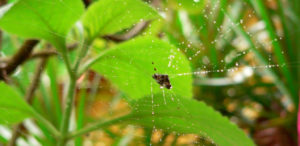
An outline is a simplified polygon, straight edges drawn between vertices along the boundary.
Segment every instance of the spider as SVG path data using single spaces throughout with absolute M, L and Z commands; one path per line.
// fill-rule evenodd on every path
M 161 88 L 166 87 L 164 88 L 170 89 L 172 88 L 169 78 L 169 76 L 165 74 L 158 74 L 156 73 L 152 75 L 152 78 L 155 79 L 158 84 L 160 84 Z M 157 69 L 158 68 L 154 67 L 154 71 L 157 71 Z M 154 65 L 154 62 L 152 62 L 152 65 Z
M 166 87 L 164 88 L 171 89 L 172 88 L 171 84 L 169 80 L 169 76 L 165 74 L 156 74 L 156 73 L 152 75 L 152 78 L 156 80 L 157 83 L 161 85 L 161 87 Z

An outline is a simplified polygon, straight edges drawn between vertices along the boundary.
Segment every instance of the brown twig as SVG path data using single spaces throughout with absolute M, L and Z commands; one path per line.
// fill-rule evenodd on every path
M 40 51 L 36 52 L 33 52 L 28 59 L 32 59 L 47 57 L 55 55 L 58 55 L 58 52 L 54 49 L 49 49 L 47 50 Z M 67 45 L 68 51 L 72 51 L 76 49 L 78 45 L 77 43 L 72 43 L 74 44 Z
M 37 40 L 28 40 L 23 43 L 23 44 L 16 54 L 13 55 L 11 59 L 8 60 L 6 64 L 2 64 L 0 67 L 2 73 L 4 69 L 5 74 L 9 75 L 10 74 L 20 65 L 29 57 L 33 49 L 39 41 Z M 0 79 L 3 79 L 3 75 L 1 74 L 0 75 Z
M 149 22 L 143 22 L 139 23 L 132 28 L 131 30 L 124 34 L 118 35 L 108 35 L 102 37 L 107 40 L 111 40 L 115 42 L 120 42 L 128 40 L 136 36 L 141 32 L 148 26 Z
M 35 46 L 39 41 L 37 40 L 28 40 L 23 43 L 21 47 L 16 54 L 13 55 L 12 58 L 6 59 L 8 58 L 0 58 L 0 80 L 4 80 L 4 77 L 9 75 L 14 72 L 17 67 L 25 62 L 26 60 L 39 58 L 43 57 L 47 57 L 58 54 L 56 50 L 48 50 L 32 53 L 32 51 Z M 103 37 L 104 39 L 111 40 L 115 42 L 120 42 L 128 40 L 134 37 L 144 30 L 147 26 L 148 26 L 149 22 L 141 22 L 134 27 L 128 32 L 124 34 L 118 35 L 108 35 Z M 66 47 L 70 50 L 71 50 L 75 49 L 78 45 L 79 44 L 75 43 L 68 46 Z
M 83 0 L 83 2 L 86 8 L 87 7 L 91 4 L 92 1 L 90 0 Z
M 45 58 L 42 58 L 38 65 L 37 65 L 32 82 L 26 92 L 25 98 L 28 103 L 28 104 L 32 104 L 33 99 L 34 95 L 35 92 L 38 86 L 39 86 L 40 80 L 42 73 L 47 61 L 47 57 L 43 57 Z M 10 140 L 8 146 L 14 146 L 16 145 L 16 141 L 17 139 L 20 135 L 19 131 L 22 125 L 22 123 L 19 124 L 14 127 L 14 128 L 11 139 Z
M 2 6 L 6 4 L 7 2 L 7 0 L 0 0 L 0 6 Z
M 33 49 L 39 41 L 37 40 L 28 40 L 24 42 L 24 43 L 18 51 L 8 62 L 5 68 L 5 69 L 7 73 L 8 74 L 12 73 L 15 69 L 27 59 L 30 55 Z
M 55 49 L 44 50 L 31 53 L 32 51 L 25 53 L 27 54 L 17 55 L 26 50 L 28 50 L 28 48 L 25 49 L 25 50 L 21 48 L 25 45 L 23 44 L 22 46 L 16 54 L 11 58 L 0 58 L 0 79 L 4 80 L 6 76 L 7 76 L 13 72 L 17 67 L 23 63 L 28 60 L 34 59 L 47 57 L 55 55 L 59 54 L 58 53 Z M 78 45 L 77 43 L 74 43 L 67 46 L 67 47 L 69 50 L 70 51 L 74 50 Z M 9 74 L 7 69 L 8 69 L 10 70 Z M 31 49 L 33 49 L 32 47 Z M 28 55 L 30 56 L 27 56 Z

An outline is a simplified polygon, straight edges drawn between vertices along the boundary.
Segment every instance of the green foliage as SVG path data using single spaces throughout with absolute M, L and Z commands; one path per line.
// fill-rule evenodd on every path
M 15 124 L 31 116 L 35 118 L 47 139 L 36 138 L 43 144 L 59 141 L 59 145 L 65 145 L 69 139 L 75 138 L 75 145 L 81 145 L 82 137 L 76 137 L 101 128 L 106 128 L 113 124 L 126 122 L 144 126 L 146 143 L 151 143 L 152 129 L 162 129 L 164 133 L 174 132 L 182 134 L 193 133 L 205 138 L 218 145 L 224 146 L 239 145 L 255 145 L 244 132 L 212 108 L 203 103 L 188 98 L 194 97 L 202 100 L 218 109 L 224 114 L 235 117 L 239 123 L 249 126 L 253 134 L 258 129 L 251 129 L 261 119 L 267 119 L 265 123 L 284 123 L 284 125 L 296 125 L 290 121 L 272 118 L 284 112 L 286 117 L 295 111 L 293 105 L 297 105 L 298 101 L 296 79 L 293 74 L 297 75 L 299 69 L 292 69 L 298 62 L 296 56 L 290 54 L 299 50 L 297 46 L 291 47 L 299 43 L 288 39 L 282 42 L 281 38 L 287 39 L 285 36 L 278 35 L 271 18 L 275 15 L 275 9 L 269 14 L 268 8 L 262 0 L 239 1 L 215 0 L 210 1 L 202 0 L 176 0 L 160 1 L 159 12 L 168 19 L 162 20 L 157 11 L 143 0 L 102 0 L 94 1 L 85 12 L 82 0 L 18 0 L 0 9 L 0 27 L 5 31 L 26 38 L 43 39 L 53 44 L 57 49 L 65 49 L 58 54 L 62 57 L 67 67 L 70 82 L 67 87 L 62 87 L 57 72 L 61 72 L 59 59 L 52 57 L 53 61 L 48 62 L 48 80 L 43 80 L 43 92 L 44 96 L 51 91 L 52 101 L 47 98 L 37 100 L 39 110 L 43 110 L 43 100 L 48 110 L 39 113 L 46 113 L 52 110 L 54 114 L 46 119 L 24 101 L 17 91 L 4 83 L 0 83 L 0 124 Z M 92 98 L 84 94 L 90 94 L 91 79 L 89 75 L 80 76 L 90 68 L 106 78 L 125 94 L 132 107 L 131 114 L 110 120 L 105 115 L 102 121 L 88 127 L 83 126 L 91 119 L 85 119 L 85 103 Z M 87 50 L 95 46 L 92 42 L 97 38 L 117 33 L 122 35 L 127 33 L 130 28 L 141 21 L 150 21 L 148 27 L 137 33 L 144 36 L 121 43 L 99 39 L 104 48 L 98 56 Z M 19 90 L 26 92 L 35 63 L 23 66 L 14 81 L 19 82 Z M 151 77 L 155 74 L 163 74 L 169 76 L 172 89 L 161 88 L 157 81 Z M 130 132 L 125 135 L 114 136 L 116 143 L 127 143 L 133 140 L 135 129 L 131 127 Z M 70 55 L 66 49 L 66 38 L 81 38 L 75 41 L 79 44 L 74 54 Z M 69 131 L 70 123 L 74 122 L 70 115 L 75 102 L 78 107 L 76 111 L 76 131 Z M 259 14 L 266 27 L 256 31 L 251 28 L 252 23 L 258 23 L 256 13 Z M 3 48 L 11 48 L 16 46 L 13 39 L 4 36 L 5 40 L 9 40 Z M 287 23 L 283 23 L 284 34 L 299 35 L 299 31 L 289 32 Z M 81 20 L 84 31 L 80 29 L 80 25 L 76 25 L 78 29 L 69 33 L 75 22 Z M 259 40 L 261 32 L 267 32 L 266 42 Z M 285 14 L 285 2 L 280 9 L 281 20 Z M 254 113 L 252 121 L 247 119 L 247 110 Z M 212 87 L 216 81 L 222 81 L 222 87 Z M 61 91 L 66 89 L 67 93 L 61 103 Z M 266 76 L 271 77 L 273 81 L 263 81 Z M 11 50 L 4 55 L 9 55 L 18 50 Z M 285 97 L 292 97 L 293 101 L 285 101 Z M 59 133 L 52 123 L 58 127 L 62 125 Z M 242 81 L 237 82 L 235 77 L 242 77 Z M 83 91 L 82 86 L 87 86 L 87 92 Z M 162 41 L 154 36 L 159 37 L 170 42 Z M 278 88 L 282 95 L 277 92 L 274 86 Z M 285 42 L 290 46 L 285 50 Z M 273 113 L 267 116 L 263 114 L 268 112 Z M 268 42 L 271 49 L 266 49 Z M 5 58 L 1 61 L 5 62 L 9 59 Z M 252 73 L 246 75 L 247 70 Z M 238 83 L 240 86 L 231 86 Z M 269 60 L 264 58 L 269 55 Z
M 191 70 L 189 66 L 189 63 L 185 56 L 180 52 L 173 46 L 165 42 L 152 37 L 148 37 L 146 38 L 142 38 L 134 39 L 125 43 L 119 45 L 111 49 L 104 53 L 92 67 L 96 71 L 109 79 L 114 83 L 123 91 L 128 94 L 131 99 L 137 99 L 147 95 L 153 94 L 162 91 L 159 86 L 156 82 L 151 76 L 156 73 L 161 74 L 165 74 L 169 75 L 170 80 L 172 87 L 171 91 L 183 97 L 192 98 L 192 79 L 190 74 Z M 177 75 L 185 73 L 188 75 L 181 76 Z M 169 90 L 164 88 L 165 92 L 169 92 Z M 153 70 L 156 68 L 157 71 Z
M 84 10 L 82 2 L 79 0 L 24 0 L 20 0 L 10 5 L 8 5 L 1 9 L 2 16 L 0 20 L 0 27 L 7 32 L 11 33 L 27 38 L 31 38 L 44 39 L 52 43 L 57 47 L 63 47 L 65 44 L 65 39 L 68 32 L 73 25 L 80 17 Z
M 0 114 L 1 112 L 0 120 L 0 124 L 6 124 L 4 125 L 14 124 L 19 122 L 31 116 L 32 108 L 23 100 L 21 95 L 17 93 L 17 91 L 6 84 L 2 82 L 0 82 L 0 89 L 1 93 L 0 98 Z
M 254 7 L 258 10 L 257 11 L 261 16 L 266 26 L 266 29 L 269 35 L 271 40 L 278 40 L 278 38 L 276 33 L 274 30 L 273 25 L 269 17 L 266 9 L 262 0 L 254 0 L 256 1 L 250 0 L 253 6 Z M 294 78 L 291 73 L 289 68 L 285 65 L 286 66 L 282 66 L 281 71 L 284 76 L 286 79 L 290 89 L 294 103 L 298 104 L 298 95 L 297 91 L 298 85 L 294 82 Z M 272 44 L 274 49 L 274 53 L 276 57 L 279 64 L 286 64 L 287 62 L 285 57 L 282 52 L 283 50 L 280 43 L 277 41 L 272 41 Z
M 149 20 L 159 17 L 158 13 L 152 8 L 140 0 L 101 0 L 96 2 L 91 6 L 88 9 L 83 18 L 83 23 L 86 33 L 87 40 L 91 40 L 98 36 L 108 34 L 112 34 L 122 30 L 123 29 L 130 27 L 134 24 L 142 20 Z
M 187 11 L 191 13 L 198 13 L 202 11 L 205 5 L 206 1 L 207 0 L 169 0 L 169 1 L 174 8 L 178 9 L 182 9 Z
M 250 146 L 255 144 L 236 126 L 232 123 L 226 118 L 203 103 L 194 100 L 182 98 L 173 94 L 160 95 L 156 95 L 150 96 L 137 101 L 134 105 L 132 116 L 134 118 L 129 120 L 133 123 L 138 124 L 151 128 L 155 128 L 162 129 L 169 132 L 186 133 L 191 133 L 198 134 L 207 138 L 211 140 L 218 145 L 223 146 Z

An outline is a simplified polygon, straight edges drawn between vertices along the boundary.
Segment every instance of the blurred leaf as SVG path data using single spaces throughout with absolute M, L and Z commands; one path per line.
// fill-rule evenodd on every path
M 89 40 L 92 40 L 99 35 L 112 34 L 122 30 L 123 29 L 131 27 L 134 24 L 142 20 L 148 20 L 156 18 L 160 15 L 152 8 L 140 0 L 101 0 L 97 2 L 90 6 L 83 18 L 83 24 L 88 36 L 87 36 Z
M 207 0 L 169 0 L 169 1 L 173 7 L 177 8 L 178 9 L 182 9 L 187 11 L 191 13 L 197 13 L 202 11 L 205 5 L 206 1 Z
M 77 130 L 82 129 L 84 122 L 84 110 L 85 106 L 86 92 L 83 90 L 82 89 L 79 93 L 79 97 L 80 97 L 78 106 L 77 111 L 78 114 L 77 115 L 76 126 L 77 124 Z M 75 146 L 82 146 L 82 137 L 79 137 L 75 139 Z
M 259 13 L 262 19 L 266 26 L 266 30 L 268 33 L 272 44 L 274 49 L 274 53 L 276 57 L 279 64 L 283 65 L 280 69 L 285 78 L 288 85 L 289 85 L 289 89 L 293 97 L 294 103 L 294 104 L 298 106 L 298 101 L 299 101 L 298 97 L 298 93 L 297 88 L 298 90 L 298 85 L 295 81 L 294 77 L 292 75 L 287 65 L 286 67 L 287 61 L 287 60 L 282 52 L 284 50 L 278 40 L 279 37 L 277 36 L 275 28 L 273 28 L 273 25 L 271 20 L 269 17 L 266 6 L 265 6 L 263 1 L 261 0 L 254 0 L 256 1 L 251 0 L 250 2 L 251 2 L 254 8 L 256 8 L 256 12 Z
M 155 94 L 151 97 L 147 97 L 137 101 L 134 105 L 132 115 L 133 119 L 129 120 L 130 122 L 152 128 L 153 126 L 157 129 L 162 129 L 170 132 L 199 134 L 199 135 L 209 139 L 218 145 L 223 146 L 251 146 L 255 144 L 247 137 L 244 132 L 226 118 L 219 113 L 215 111 L 210 107 L 201 102 L 194 100 L 179 97 L 174 94 L 167 94 L 164 96 Z M 166 99 L 166 106 L 164 103 Z
M 1 8 L 0 12 L 2 16 L 0 20 L 0 27 L 7 32 L 11 33 L 27 38 L 33 38 L 44 39 L 52 43 L 57 47 L 65 46 L 65 39 L 66 35 L 72 26 L 79 18 L 83 12 L 84 8 L 82 2 L 79 0 L 20 0 L 18 1 Z
M 185 57 L 181 52 L 177 51 L 175 47 L 165 42 L 152 37 L 146 38 L 140 38 L 129 41 L 107 51 L 92 67 L 95 71 L 105 76 L 109 79 L 115 84 L 123 91 L 132 99 L 137 99 L 150 94 L 164 91 L 165 92 L 171 92 L 188 98 L 192 97 L 192 84 L 191 71 L 188 60 Z M 172 89 L 161 89 L 160 86 L 151 76 L 156 73 L 169 75 L 171 86 L 172 84 Z M 187 73 L 184 75 L 177 75 Z M 157 71 L 154 70 L 156 67 Z
M 0 120 L 0 124 L 14 124 L 19 122 L 31 116 L 32 109 L 22 98 L 14 89 L 2 82 L 0 82 L 0 93 L 1 91 L 0 100 L 0 114 L 1 112 Z

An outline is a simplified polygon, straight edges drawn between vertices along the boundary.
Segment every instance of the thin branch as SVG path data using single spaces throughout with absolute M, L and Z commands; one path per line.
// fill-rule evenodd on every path
M 0 0 L 0 6 L 2 6 L 6 4 L 7 2 L 7 0 Z
M 52 49 L 48 50 L 44 50 L 31 53 L 33 54 L 29 56 L 31 57 L 28 58 L 29 60 L 34 59 L 40 58 L 53 56 L 58 54 L 58 52 L 56 50 Z
M 87 7 L 92 3 L 92 0 L 82 0 L 86 8 Z
M 47 58 L 42 58 L 38 65 L 37 65 L 32 82 L 26 92 L 25 98 L 28 103 L 28 104 L 32 104 L 33 99 L 35 91 L 37 88 L 40 82 L 41 75 L 44 68 L 46 64 L 47 60 Z M 16 125 L 13 131 L 11 140 L 10 141 L 8 145 L 10 146 L 14 146 L 16 145 L 16 141 L 19 136 L 20 136 L 19 131 L 21 129 L 22 123 L 19 123 L 21 124 Z
M 59 53 L 54 49 L 47 49 L 49 50 L 45 50 L 29 53 L 31 54 L 25 54 L 30 56 L 29 57 L 24 55 L 24 58 L 23 56 L 22 61 L 17 61 L 19 63 L 14 63 L 15 65 L 14 70 L 10 72 L 10 74 L 20 65 L 25 62 L 29 60 L 41 58 L 57 55 Z M 6 68 L 9 64 L 13 58 L 18 58 L 13 56 L 18 56 L 16 55 L 12 56 L 14 57 L 8 58 L 0 58 L 0 70 L 2 70 L 0 74 L 0 81 L 2 78 L 4 81 L 6 76 L 7 78 L 9 74 L 7 73 Z M 72 51 L 76 49 L 78 45 L 77 43 L 74 43 L 67 46 L 68 50 L 68 51 Z M 18 54 L 19 54 L 19 52 L 15 53 Z M 17 62 L 16 61 L 12 61 L 15 62 Z M 21 59 L 16 59 L 19 60 Z M 10 66 L 9 68 L 11 68 Z M 24 59 L 26 60 L 23 60 Z
M 33 49 L 38 43 L 40 41 L 36 40 L 28 40 L 24 42 L 24 43 L 19 50 L 8 62 L 5 68 L 5 69 L 7 73 L 8 74 L 12 73 L 15 69 L 27 59 L 30 55 Z
M 34 52 L 32 53 L 28 59 L 30 60 L 31 59 L 42 58 L 40 57 L 44 58 L 42 57 L 47 57 L 51 56 L 58 55 L 58 52 L 54 49 L 47 49 L 49 50 L 45 50 Z M 74 44 L 67 45 L 67 47 L 68 51 L 72 51 L 76 49 L 78 45 L 77 43 L 72 43 Z
M 149 25 L 149 21 L 147 22 L 143 22 L 139 23 L 132 28 L 131 30 L 124 34 L 118 35 L 108 35 L 102 37 L 107 40 L 111 40 L 115 42 L 120 42 L 128 40 L 136 36 L 141 32 Z
M 23 43 L 23 44 L 16 54 L 13 55 L 11 59 L 8 60 L 7 64 L 0 66 L 1 71 L 2 70 L 5 70 L 5 72 L 8 76 L 10 74 L 21 64 L 29 57 L 33 49 L 38 43 L 40 41 L 36 40 L 28 40 Z M 0 79 L 3 79 L 3 76 L 0 76 Z

